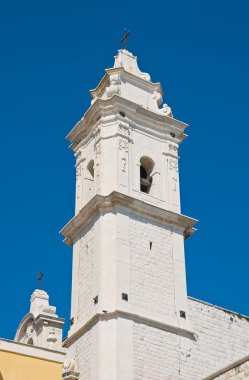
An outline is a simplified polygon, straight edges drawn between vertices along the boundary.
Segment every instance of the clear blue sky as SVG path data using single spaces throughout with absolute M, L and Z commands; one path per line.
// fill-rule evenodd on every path
M 1 3 L 0 22 L 1 58 L 0 62 L 1 160 L 0 234 L 1 238 L 0 315 L 0 336 L 12 339 L 21 318 L 29 311 L 29 297 L 36 287 L 38 271 L 44 271 L 44 287 L 50 294 L 51 303 L 56 306 L 59 316 L 69 319 L 71 283 L 71 249 L 64 245 L 58 232 L 73 215 L 75 184 L 74 158 L 64 138 L 90 105 L 89 90 L 96 86 L 104 74 L 104 69 L 113 66 L 113 58 L 120 46 L 119 41 L 124 25 L 132 31 L 128 47 L 139 59 L 140 68 L 150 73 L 153 81 L 161 81 L 165 94 L 164 100 L 173 108 L 175 117 L 190 124 L 189 137 L 183 144 L 180 151 L 182 213 L 199 219 L 198 232 L 186 242 L 187 283 L 189 295 L 249 315 L 248 295 L 249 277 L 248 237 L 249 187 L 248 171 L 249 155 L 248 97 L 249 77 L 248 26 L 249 6 L 247 1 L 214 0 L 208 1 L 179 0 L 169 1 L 62 1 L 45 0 L 41 2 L 12 0 Z

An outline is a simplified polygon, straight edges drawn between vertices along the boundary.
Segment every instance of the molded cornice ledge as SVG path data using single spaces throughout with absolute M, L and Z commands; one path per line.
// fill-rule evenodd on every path
M 114 191 L 109 196 L 96 195 L 80 210 L 78 214 L 73 217 L 60 232 L 65 237 L 64 242 L 70 246 L 72 246 L 77 236 L 78 232 L 84 227 L 87 222 L 93 218 L 95 214 L 101 211 L 107 212 L 116 207 L 119 207 L 122 213 L 122 208 L 127 209 L 135 213 L 146 216 L 170 226 L 177 228 L 182 231 L 185 239 L 192 235 L 197 230 L 193 227 L 198 221 L 198 220 L 167 210 L 146 203 L 146 202 L 136 199 L 124 194 Z
M 166 323 L 162 321 L 148 317 L 140 315 L 136 313 L 126 312 L 122 310 L 115 310 L 110 312 L 104 313 L 97 313 L 92 316 L 88 321 L 80 326 L 78 325 L 74 330 L 70 330 L 68 337 L 63 341 L 63 347 L 68 348 L 72 343 L 74 341 L 84 334 L 88 329 L 99 321 L 106 321 L 119 318 L 130 319 L 137 322 L 141 323 L 145 323 L 160 329 L 171 332 L 196 340 L 197 336 L 195 332 L 190 328 L 185 328 L 180 326 L 176 323 Z
M 87 110 L 81 120 L 77 122 L 73 129 L 69 133 L 66 138 L 72 143 L 70 147 L 73 151 L 82 138 L 83 135 L 95 125 L 102 116 L 113 115 L 121 110 L 125 112 L 131 118 L 138 119 L 137 122 L 141 121 L 146 124 L 151 125 L 152 130 L 164 131 L 168 130 L 169 133 L 173 132 L 180 141 L 184 140 L 188 136 L 183 133 L 188 127 L 188 124 L 182 122 L 172 117 L 164 115 L 142 106 L 118 95 L 115 95 L 108 99 L 103 99 L 97 98 L 95 102 Z
M 249 361 L 249 355 L 246 356 L 238 360 L 233 362 L 227 366 L 204 378 L 203 380 L 214 380 L 223 375 L 225 376 L 226 374 L 226 372 L 228 372 L 233 369 L 236 370 L 236 368 L 248 361 Z M 226 377 L 222 377 L 222 379 L 229 378 L 233 379 L 235 378 L 232 373 L 231 376 L 229 375 Z M 242 375 L 241 380 L 242 378 L 246 379 L 248 377 L 243 377 L 243 372 Z M 238 368 L 238 372 L 239 374 L 239 370 Z M 239 377 L 238 378 L 239 380 Z
M 136 87 L 141 87 L 145 89 L 150 89 L 151 91 L 156 90 L 163 96 L 163 92 L 162 88 L 161 83 L 158 82 L 154 83 L 149 80 L 143 79 L 143 78 L 133 74 L 133 73 L 127 71 L 122 67 L 115 67 L 113 68 L 105 69 L 106 74 L 104 76 L 100 82 L 95 89 L 90 90 L 90 93 L 93 99 L 97 97 L 101 97 L 102 96 L 104 91 L 108 85 L 110 80 L 110 75 L 116 74 L 120 74 L 121 76 L 121 80 L 125 81 L 125 78 L 128 77 L 138 86 Z

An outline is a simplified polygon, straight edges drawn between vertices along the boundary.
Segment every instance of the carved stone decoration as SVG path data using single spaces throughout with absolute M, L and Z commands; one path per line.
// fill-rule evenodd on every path
M 99 141 L 98 143 L 96 143 L 94 147 L 94 151 L 96 156 L 100 155 L 101 151 L 101 145 Z
M 125 125 L 119 124 L 119 129 L 120 133 L 121 131 L 126 134 L 126 136 L 120 137 L 118 141 L 119 157 L 119 181 L 120 185 L 127 187 L 128 185 L 128 180 L 127 165 L 128 161 L 129 143 L 129 139 L 128 134 L 129 136 L 129 131 Z
M 72 359 L 66 359 L 63 365 L 63 374 L 64 372 L 73 371 L 76 367 L 76 362 L 75 358 L 70 358 Z
M 122 157 L 124 158 L 121 158 L 121 170 L 122 172 L 126 172 L 126 165 L 127 163 L 126 158 Z
M 171 197 L 172 203 L 176 205 L 179 205 L 179 196 L 178 189 L 179 175 L 178 170 L 179 172 L 178 165 L 178 160 L 176 159 L 170 158 L 169 161 L 169 171 L 171 187 L 171 192 L 172 190 Z
M 177 191 L 177 186 L 178 178 L 175 172 L 174 173 L 172 177 L 173 182 L 174 180 L 173 184 L 173 188 L 172 186 L 173 191 Z
M 178 145 L 174 143 L 170 142 L 168 144 L 168 149 L 170 154 L 178 156 Z
M 35 338 L 36 334 L 35 327 L 35 325 L 33 321 L 29 323 L 28 323 L 26 328 L 25 337 L 23 341 L 24 341 L 24 343 L 30 344 L 31 340 L 33 345 Z
M 78 380 L 79 378 L 80 373 L 78 372 L 73 371 L 69 371 L 64 373 L 63 372 L 62 379 L 65 380 Z
M 56 332 L 54 328 L 53 328 L 49 330 L 48 339 L 47 337 L 48 347 L 51 349 L 54 345 L 57 340 L 56 336 Z
M 30 312 L 22 319 L 15 336 L 15 341 L 39 347 L 47 348 L 58 351 L 62 350 L 62 331 L 64 320 L 60 318 L 56 314 L 56 307 L 49 304 L 49 296 L 44 290 L 36 289 L 31 296 Z
M 96 162 L 95 169 L 96 174 L 96 178 L 98 179 L 100 174 L 99 163 L 100 162 Z
M 97 143 L 100 137 L 100 133 L 101 131 L 100 127 L 97 127 L 93 132 L 93 133 L 95 140 L 95 145 Z
M 155 91 L 154 91 L 152 95 L 152 97 L 155 101 L 156 100 L 158 108 L 161 104 L 162 102 L 162 96 L 159 92 Z
M 80 197 L 80 190 L 81 186 L 80 185 L 81 169 L 80 165 L 78 166 L 76 166 L 76 199 L 79 199 Z
M 100 141 L 96 143 L 94 147 L 95 157 L 95 163 L 94 172 L 96 175 L 96 190 L 100 189 L 99 188 L 99 184 L 100 170 L 100 159 L 101 149 L 101 145 Z
M 81 174 L 81 169 L 78 165 L 78 167 L 76 167 L 76 182 L 78 180 Z
M 81 147 L 75 154 L 76 160 L 76 211 L 78 211 L 81 207 L 80 203 L 82 188 L 82 183 L 83 165 L 84 160 L 85 162 L 85 157 L 83 157 L 83 152 Z
M 106 88 L 106 94 L 108 98 L 112 97 L 114 95 L 119 95 L 120 91 L 120 82 L 119 75 L 117 74 L 112 74 L 114 75 L 110 75 L 110 86 Z
M 178 160 L 179 158 L 178 153 L 179 145 L 176 143 L 171 141 L 167 141 L 166 144 L 166 148 L 163 154 L 169 157 L 172 157 L 173 160 L 176 159 Z
M 119 140 L 118 144 L 119 150 L 119 171 L 120 169 L 119 179 L 120 185 L 127 187 L 128 183 L 128 174 L 127 169 L 128 157 L 129 145 L 129 141 L 127 138 L 123 137 L 122 136 Z
M 170 159 L 169 162 L 169 166 L 170 170 L 172 170 L 176 173 L 178 174 L 178 161 L 173 159 Z
M 125 137 L 129 137 L 130 134 L 129 125 L 124 123 L 119 123 L 119 133 L 125 136 Z
M 172 189 L 173 191 L 177 191 L 178 175 L 178 161 L 176 160 L 170 159 L 169 162 L 169 168 L 171 172 L 171 178 L 173 181 L 173 185 Z
M 173 117 L 172 111 L 171 106 L 170 108 L 167 104 L 163 104 L 163 108 L 160 110 L 163 115 Z
M 80 184 L 81 170 L 80 164 L 79 166 L 76 166 L 76 199 L 79 199 L 80 195 L 80 186 L 81 188 Z
M 74 157 L 75 155 L 76 161 L 76 167 L 78 167 L 85 159 L 85 157 L 83 157 L 83 148 L 81 148 L 75 153 Z
M 128 147 L 129 143 L 127 139 L 121 138 L 119 141 L 119 150 L 125 150 L 123 151 L 128 152 Z
M 77 364 L 75 358 L 70 358 L 72 359 L 68 359 L 64 362 L 62 372 L 62 379 L 65 380 L 78 380 L 80 375 L 78 371 L 77 373 Z

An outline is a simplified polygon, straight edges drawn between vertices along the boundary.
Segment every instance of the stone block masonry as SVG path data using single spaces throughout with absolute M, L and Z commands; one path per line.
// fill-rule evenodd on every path
M 212 375 L 204 379 L 205 380 L 242 380 L 249 379 L 249 356 L 246 356 L 240 360 L 236 362 L 235 362 L 219 371 Z
M 174 276 L 172 254 L 172 240 L 171 231 L 151 223 L 146 223 L 145 218 L 138 218 L 138 220 L 134 219 L 131 220 L 130 234 L 131 246 L 131 303 L 136 306 L 146 309 L 150 309 L 155 312 L 170 316 L 174 313 Z
M 214 372 L 224 367 L 236 359 L 243 357 L 249 352 L 249 323 L 248 319 L 233 313 L 202 302 L 189 298 L 189 316 L 192 327 L 196 334 L 191 337 L 183 334 L 170 332 L 160 327 L 150 323 L 144 324 L 134 322 L 133 332 L 134 346 L 134 379 L 139 380 L 151 379 L 160 380 L 200 380 Z M 228 379 L 230 375 L 235 376 L 235 370 L 237 373 L 235 379 L 243 379 L 247 378 L 249 365 L 246 363 L 238 369 L 232 369 L 229 374 L 219 376 L 228 376 L 226 377 L 217 377 L 218 380 Z M 240 371 L 242 377 L 237 377 Z
M 136 56 L 125 50 L 120 50 L 111 69 L 107 69 L 103 78 L 96 88 L 91 91 L 92 99 L 91 106 L 69 134 L 70 146 L 76 155 L 76 214 L 62 230 L 66 243 L 73 247 L 73 271 L 71 316 L 72 322 L 68 337 L 63 344 L 68 349 L 67 360 L 72 359 L 77 365 L 80 380 L 201 380 L 249 354 L 249 319 L 198 300 L 187 298 L 184 246 L 184 240 L 194 233 L 196 220 L 181 214 L 180 200 L 178 154 L 180 144 L 185 140 L 187 124 L 175 119 L 169 106 L 165 104 L 161 108 L 163 92 L 160 83 L 152 83 L 149 75 L 139 70 Z M 233 371 L 247 376 L 247 363 Z M 216 376 L 218 380 L 225 379 L 223 373 Z

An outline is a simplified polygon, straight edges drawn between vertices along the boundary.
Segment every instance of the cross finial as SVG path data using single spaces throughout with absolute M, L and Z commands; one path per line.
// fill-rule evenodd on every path
M 130 34 L 130 30 L 129 32 L 125 27 L 123 36 L 120 40 L 120 42 L 124 44 L 124 49 L 127 49 L 127 39 Z
M 42 284 L 43 274 L 44 273 L 40 272 L 38 278 L 38 289 L 42 289 Z

